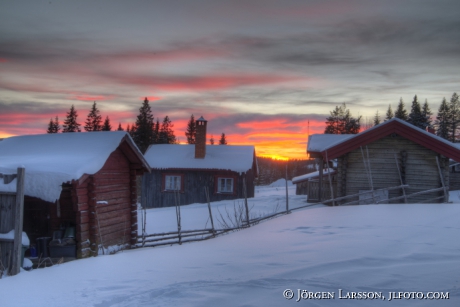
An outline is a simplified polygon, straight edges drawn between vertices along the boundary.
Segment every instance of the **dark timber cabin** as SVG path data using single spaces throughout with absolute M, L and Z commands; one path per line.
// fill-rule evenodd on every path
M 334 198 L 359 194 L 366 191 L 377 190 L 372 199 L 368 193 L 365 197 L 357 196 L 338 202 L 341 204 L 353 201 L 362 204 L 374 202 L 385 203 L 405 203 L 404 193 L 408 203 L 430 202 L 434 203 L 448 201 L 449 174 L 449 158 L 460 162 L 460 152 L 459 145 L 448 141 L 399 119 L 395 118 L 355 135 L 334 135 L 326 134 L 309 136 L 307 152 L 313 158 L 319 159 L 322 166 L 326 160 L 337 159 L 336 181 L 331 181 L 335 192 Z M 318 175 L 320 189 L 330 189 L 329 177 Z M 403 185 L 409 185 L 405 188 L 387 189 L 391 187 L 397 187 Z M 324 198 L 314 201 L 326 201 Z M 320 166 L 320 173 L 324 170 Z
M 202 117 L 196 121 L 196 142 L 192 145 L 177 145 L 173 144 L 151 145 L 145 154 L 145 157 L 152 169 L 151 174 L 144 174 L 142 184 L 142 205 L 148 208 L 174 206 L 177 202 L 181 205 L 207 202 L 204 187 L 208 187 L 210 201 L 215 201 L 242 198 L 244 197 L 244 183 L 247 191 L 247 197 L 254 197 L 254 181 L 258 173 L 254 146 L 212 145 L 206 145 L 206 137 L 207 121 Z
M 20 164 L 25 167 L 24 229 L 33 244 L 38 237 L 51 237 L 55 231 L 70 227 L 74 229 L 74 237 L 76 244 L 73 254 L 78 258 L 98 255 L 99 249 L 117 246 L 130 247 L 136 243 L 137 233 L 137 215 L 136 176 L 150 171 L 148 164 L 131 138 L 125 131 L 104 132 L 68 133 L 23 136 L 7 138 L 0 142 L 0 172 L 15 171 Z

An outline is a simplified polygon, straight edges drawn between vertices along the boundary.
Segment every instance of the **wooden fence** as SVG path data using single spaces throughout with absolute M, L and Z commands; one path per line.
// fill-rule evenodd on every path
M 22 238 L 24 203 L 24 182 L 25 168 L 17 168 L 17 174 L 4 174 L 0 173 L 0 180 L 2 180 L 4 185 L 10 184 L 13 185 L 13 180 L 16 179 L 16 188 L 14 192 L 0 192 L 0 233 L 3 234 L 10 233 L 10 231 L 14 230 L 14 235 L 13 239 L 0 239 L 0 279 L 3 274 L 14 275 L 18 274 L 21 266 L 22 250 Z
M 146 211 L 144 207 L 142 217 L 142 235 L 138 236 L 137 243 L 133 248 L 148 247 L 152 247 L 165 245 L 180 244 L 188 242 L 201 241 L 216 237 L 231 231 L 234 231 L 250 227 L 264 220 L 273 218 L 279 215 L 282 215 L 290 213 L 288 198 L 288 194 L 287 183 L 286 186 L 286 211 L 279 212 L 261 217 L 250 219 L 247 199 L 247 195 L 244 181 L 244 210 L 242 209 L 240 213 L 235 211 L 234 218 L 235 218 L 234 227 L 228 227 L 217 229 L 214 226 L 214 222 L 210 202 L 209 191 L 207 187 L 204 188 L 205 195 L 208 203 L 209 219 L 210 217 L 211 228 L 192 230 L 182 230 L 181 225 L 181 220 L 180 205 L 177 197 L 175 198 L 176 202 L 176 214 L 178 231 L 167 232 L 161 233 L 147 234 L 145 230 L 146 228 Z

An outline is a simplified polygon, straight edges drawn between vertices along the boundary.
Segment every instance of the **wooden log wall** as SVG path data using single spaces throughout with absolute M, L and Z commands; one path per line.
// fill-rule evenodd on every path
M 135 187 L 136 183 L 135 176 L 135 171 L 131 170 L 131 166 L 128 160 L 121 150 L 117 149 L 114 153 L 112 153 L 101 170 L 94 175 L 90 176 L 81 184 L 74 184 L 73 197 L 75 201 L 77 226 L 77 256 L 80 258 L 97 255 L 101 246 L 107 247 L 115 245 L 130 245 L 133 241 L 133 232 L 135 228 L 137 237 L 137 210 L 133 210 L 135 207 Z
M 458 190 L 460 190 L 460 172 L 450 172 L 449 175 L 449 190 L 453 191 Z
M 15 205 L 16 199 L 16 195 L 0 194 L 0 233 L 7 233 L 13 229 L 14 229 Z M 14 242 L 0 241 L 0 260 L 6 269 L 5 275 L 9 269 L 11 266 L 13 259 Z M 0 180 L 4 181 L 1 177 Z M 2 273 L 1 270 L 0 268 L 0 273 Z
M 162 192 L 162 177 L 164 173 L 184 174 L 184 192 L 179 194 L 180 200 L 180 204 L 183 205 L 194 203 L 207 203 L 204 191 L 206 185 L 209 189 L 211 202 L 216 201 L 243 198 L 243 177 L 244 175 L 247 187 L 247 197 L 250 198 L 254 197 L 255 190 L 254 181 L 255 180 L 253 171 L 249 170 L 243 174 L 227 171 L 206 171 L 176 170 L 152 170 L 152 173 L 143 175 L 142 184 L 142 194 L 141 201 L 142 205 L 148 208 L 175 206 L 175 196 L 173 192 Z M 236 194 L 214 193 L 215 185 L 215 175 L 229 176 L 237 178 L 236 183 Z
M 436 160 L 437 153 L 411 141 L 396 135 L 386 137 L 367 145 L 369 154 L 373 185 L 375 189 L 397 186 L 401 184 L 394 155 L 396 152 L 404 183 L 410 186 L 406 190 L 406 194 L 442 187 Z M 338 190 L 347 195 L 358 193 L 361 190 L 371 190 L 369 179 L 364 164 L 361 149 L 357 149 L 338 159 L 339 178 L 347 178 L 344 180 L 338 180 L 340 185 Z M 440 196 L 441 192 L 417 196 L 409 199 L 408 202 L 415 203 Z M 444 157 L 439 156 L 445 182 L 448 186 L 448 159 Z M 403 195 L 401 191 L 396 190 L 389 193 L 389 198 Z M 367 159 L 367 151 L 363 146 L 364 158 Z M 397 202 L 404 202 L 403 199 Z

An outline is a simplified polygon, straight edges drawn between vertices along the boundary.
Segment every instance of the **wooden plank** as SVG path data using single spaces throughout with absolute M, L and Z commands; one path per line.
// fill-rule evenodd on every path
M 17 185 L 16 192 L 15 211 L 14 228 L 14 243 L 12 263 L 10 274 L 14 276 L 20 272 L 21 265 L 22 247 L 23 216 L 24 214 L 24 186 L 25 168 L 18 168 L 16 181 Z

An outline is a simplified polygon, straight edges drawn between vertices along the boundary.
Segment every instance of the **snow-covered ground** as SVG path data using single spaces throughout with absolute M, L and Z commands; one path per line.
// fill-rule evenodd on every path
M 303 209 L 264 222 L 250 228 L 227 234 L 211 240 L 186 244 L 124 251 L 116 254 L 75 261 L 44 269 L 34 270 L 0 280 L 0 306 L 247 306 L 413 306 L 460 306 L 460 216 L 459 193 L 451 193 L 453 204 L 376 205 L 337 207 L 320 206 Z M 253 214 L 272 213 L 277 204 L 280 211 L 285 205 L 283 185 L 281 181 L 278 187 L 260 187 L 254 199 L 248 200 Z M 147 232 L 176 230 L 175 208 L 147 210 Z M 207 221 L 208 213 L 206 205 L 195 204 L 181 208 L 183 229 L 203 228 Z M 386 299 L 364 300 L 350 299 L 352 291 L 361 294 L 372 292 L 375 297 L 381 295 Z M 305 197 L 294 196 L 291 186 L 289 203 L 291 207 L 305 205 Z M 439 296 L 447 292 L 450 299 L 406 299 L 403 297 L 424 295 Z M 298 293 L 306 290 L 303 295 L 324 296 L 331 299 L 298 299 Z M 213 210 L 227 206 L 233 207 L 234 201 L 213 203 Z M 291 294 L 287 290 L 292 290 L 293 297 L 290 301 L 282 296 Z M 396 295 L 402 298 L 389 300 Z

